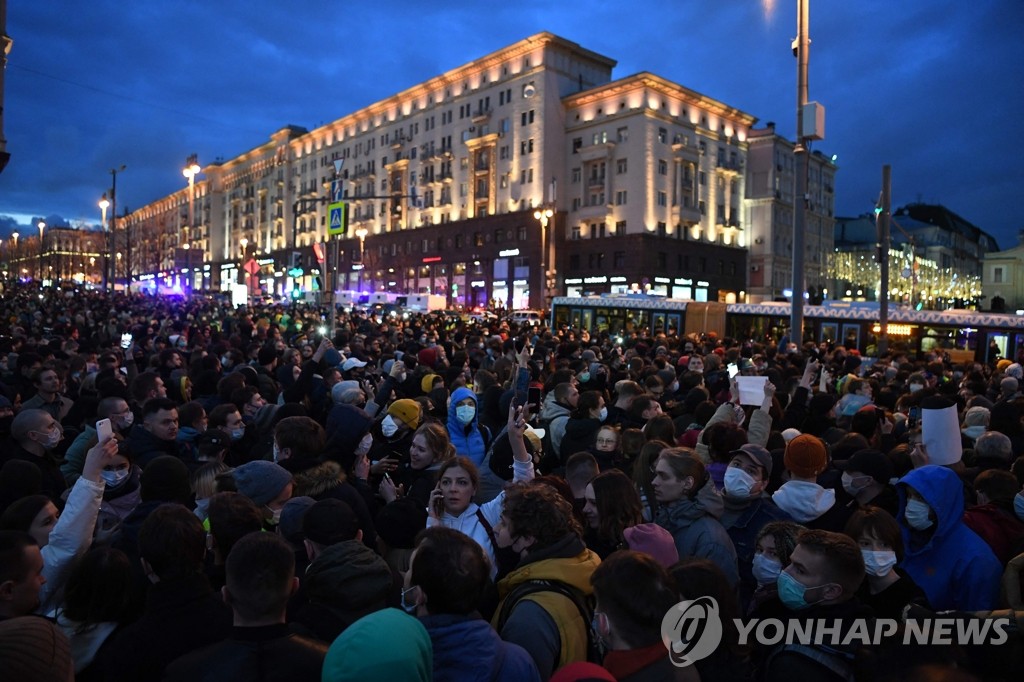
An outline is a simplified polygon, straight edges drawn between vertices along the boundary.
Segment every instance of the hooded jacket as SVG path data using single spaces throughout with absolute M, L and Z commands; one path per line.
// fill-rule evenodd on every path
M 390 569 L 382 558 L 356 540 L 348 540 L 327 547 L 309 566 L 302 579 L 308 603 L 299 608 L 294 621 L 309 629 L 314 636 L 324 641 L 331 642 L 352 623 L 370 613 L 386 607 L 393 595 L 394 583 Z
M 143 469 L 152 461 L 160 456 L 169 455 L 180 457 L 177 440 L 165 441 L 157 438 L 140 423 L 136 423 L 131 429 L 127 438 L 127 443 L 133 455 L 134 462 Z
M 543 679 L 548 679 L 554 671 L 569 663 L 587 660 L 587 629 L 590 624 L 584 622 L 576 605 L 564 595 L 551 591 L 538 591 L 525 596 L 513 606 L 507 620 L 499 633 L 502 639 L 522 646 L 532 657 Z M 499 603 L 493 623 L 495 627 L 505 599 L 513 589 L 527 580 L 549 580 L 563 582 L 588 596 L 594 594 L 590 579 L 600 562 L 600 558 L 586 547 L 579 537 L 571 533 L 554 544 L 526 556 L 515 570 L 498 582 Z
M 692 557 L 709 559 L 721 568 L 732 587 L 739 583 L 737 559 L 735 548 L 727 532 L 718 520 L 724 511 L 724 500 L 710 483 L 705 483 L 695 498 L 685 497 L 673 503 L 659 507 L 655 521 L 672 534 L 680 559 Z
M 461 386 L 453 392 L 448 405 L 447 428 L 451 442 L 459 456 L 466 456 L 479 468 L 483 462 L 486 452 L 486 443 L 481 429 L 479 425 L 479 408 L 476 395 L 472 390 Z M 457 404 L 468 398 L 472 399 L 474 408 L 474 415 L 469 424 L 465 425 L 457 419 Z
M 540 677 L 535 664 L 527 652 L 516 644 L 503 641 L 489 624 L 480 618 L 448 614 L 439 614 L 420 617 L 433 643 L 433 682 L 540 682 Z
M 1002 567 L 989 546 L 962 522 L 964 510 L 963 483 L 956 473 L 945 467 L 930 465 L 909 471 L 898 483 L 900 527 L 906 552 L 901 566 L 925 592 L 931 605 L 937 610 L 979 611 L 994 608 L 998 599 Z M 908 485 L 919 493 L 934 513 L 936 520 L 931 528 L 921 532 L 908 526 L 905 517 Z
M 571 408 L 555 401 L 554 390 L 545 396 L 539 417 L 542 426 L 548 430 L 548 437 L 556 455 L 561 452 L 561 446 L 569 417 L 571 413 Z

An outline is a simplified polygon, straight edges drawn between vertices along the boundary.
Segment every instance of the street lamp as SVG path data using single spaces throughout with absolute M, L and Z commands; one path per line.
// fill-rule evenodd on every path
M 104 231 L 107 231 L 108 227 L 106 217 L 110 202 L 107 198 L 107 194 L 104 192 L 97 205 L 101 208 L 101 226 Z M 107 263 L 109 259 L 104 257 L 104 263 L 102 281 L 102 286 L 104 290 L 107 288 L 108 276 L 107 269 L 108 271 Z M 108 236 L 108 245 L 112 245 L 112 236 Z
M 46 226 L 44 221 L 40 220 L 37 225 L 39 232 L 39 246 L 38 267 L 38 271 L 40 286 L 42 286 L 43 280 L 43 253 L 44 249 L 43 244 L 44 230 Z
M 550 208 L 544 208 L 534 211 L 534 218 L 540 221 L 541 229 L 541 261 L 540 265 L 541 275 L 540 300 L 542 305 L 547 305 L 548 281 L 548 272 L 547 268 L 548 254 L 547 231 L 550 219 L 554 216 L 554 211 Z
M 358 285 L 358 289 L 362 292 L 362 272 L 365 268 L 364 255 L 365 239 L 368 233 L 367 229 L 364 227 L 360 227 L 355 230 L 356 235 L 359 239 L 359 262 L 360 266 L 357 279 Z
M 187 229 L 190 230 L 194 227 L 194 188 L 195 176 L 200 172 L 201 168 L 198 163 L 196 154 L 191 154 L 186 161 L 186 166 L 182 171 L 185 178 L 187 178 L 189 187 L 189 202 L 188 217 L 189 221 Z M 189 231 L 186 231 L 186 242 L 189 238 Z
M 255 277 L 247 272 L 245 266 L 246 263 L 247 247 L 250 241 L 244 237 L 239 240 L 242 255 L 241 260 L 241 268 L 245 274 L 246 280 L 247 296 L 251 296 L 252 290 L 252 279 Z
M 111 169 L 110 172 L 112 176 L 112 187 L 110 193 L 110 202 L 111 210 L 110 223 L 111 251 L 116 250 L 116 238 L 115 234 L 116 222 L 116 180 L 118 172 L 122 172 L 126 169 L 126 165 L 121 165 L 119 168 Z M 115 290 L 116 280 L 116 270 L 111 277 L 111 291 Z M 119 264 L 120 256 L 118 252 L 116 258 Z M 127 246 L 130 250 L 130 242 Z

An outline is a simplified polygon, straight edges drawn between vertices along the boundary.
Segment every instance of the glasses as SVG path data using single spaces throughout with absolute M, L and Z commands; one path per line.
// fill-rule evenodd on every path
M 602 439 L 603 438 L 599 438 L 595 440 L 597 444 L 614 444 L 617 442 L 616 439 L 612 438 Z

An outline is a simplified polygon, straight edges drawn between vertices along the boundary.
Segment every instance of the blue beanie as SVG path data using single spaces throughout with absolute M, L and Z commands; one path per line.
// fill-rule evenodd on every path
M 264 506 L 279 496 L 282 491 L 293 479 L 291 473 L 277 464 L 266 460 L 256 460 L 242 465 L 234 470 L 233 475 L 238 492 L 249 498 L 258 506 Z

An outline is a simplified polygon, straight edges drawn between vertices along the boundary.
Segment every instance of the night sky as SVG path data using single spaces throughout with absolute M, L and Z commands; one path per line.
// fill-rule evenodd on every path
M 7 33 L 15 40 L 6 72 L 5 131 L 12 160 L 0 177 L 0 238 L 41 215 L 51 222 L 100 222 L 99 197 L 110 185 L 110 168 L 127 166 L 118 181 L 118 207 L 139 207 L 186 185 L 181 170 L 188 155 L 197 153 L 201 164 L 231 158 L 267 141 L 271 133 L 290 123 L 312 129 L 540 31 L 551 32 L 618 61 L 615 79 L 646 70 L 746 111 L 790 138 L 795 133 L 796 63 L 789 46 L 796 33 L 796 0 L 631 0 L 627 2 L 476 1 L 359 3 L 294 0 L 283 2 L 226 0 L 42 1 L 9 0 Z M 827 108 L 826 139 L 813 148 L 837 157 L 836 208 L 840 217 L 870 212 L 879 193 L 882 164 L 893 165 L 893 207 L 916 201 L 942 204 L 995 236 L 1002 248 L 1014 246 L 1024 225 L 1014 201 L 1024 186 L 1024 165 L 1020 161 L 1024 108 L 1024 3 L 1019 0 L 811 0 L 810 97 Z

